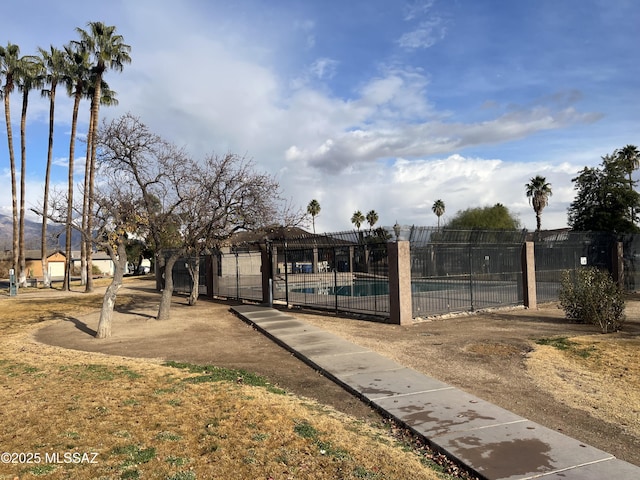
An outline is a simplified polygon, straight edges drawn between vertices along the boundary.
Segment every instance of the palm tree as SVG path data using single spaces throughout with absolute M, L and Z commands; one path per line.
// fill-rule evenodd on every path
M 546 182 L 546 178 L 539 175 L 538 176 L 531 178 L 529 183 L 525 185 L 526 190 L 526 194 L 535 212 L 537 225 L 536 231 L 541 231 L 541 217 L 542 211 L 548 204 L 548 199 L 552 194 L 551 184 Z
M 64 47 L 68 71 L 65 80 L 68 95 L 73 96 L 74 100 L 72 118 L 69 152 L 68 177 L 67 210 L 66 222 L 65 263 L 65 277 L 63 285 L 63 290 L 69 290 L 69 285 L 71 262 L 71 249 L 73 206 L 74 175 L 75 143 L 77 132 L 77 123 L 80 101 L 87 95 L 88 89 L 90 69 L 89 58 L 89 54 L 80 44 L 72 43 Z
M 93 63 L 92 72 L 94 80 L 93 85 L 93 97 L 91 103 L 91 111 L 88 135 L 88 149 L 91 153 L 87 160 L 87 167 L 89 171 L 89 181 L 85 192 L 86 202 L 86 211 L 83 207 L 83 216 L 86 232 L 90 232 L 92 228 L 93 195 L 95 179 L 95 166 L 97 132 L 99 121 L 99 111 L 102 95 L 101 89 L 104 73 L 110 69 L 122 71 L 125 64 L 132 62 L 129 54 L 131 47 L 124 43 L 123 36 L 116 34 L 116 26 L 108 26 L 101 22 L 88 22 L 88 32 L 80 28 L 75 29 L 81 38 L 80 42 L 92 57 Z M 91 251 L 90 247 L 87 251 L 87 278 L 86 291 L 90 293 L 93 289 L 91 270 Z
M 625 171 L 627 172 L 629 180 L 629 187 L 633 192 L 632 172 L 640 167 L 640 153 L 638 149 L 639 148 L 634 145 L 629 144 L 615 152 L 617 158 L 622 164 Z M 635 223 L 634 215 L 635 216 L 633 207 L 631 207 L 631 221 Z
M 375 210 L 371 210 L 366 214 L 366 219 L 369 225 L 369 231 L 371 231 L 373 227 L 377 222 L 379 218 L 378 214 Z
M 436 214 L 437 218 L 437 227 L 439 230 L 440 226 L 440 220 L 441 216 L 445 213 L 445 204 L 441 199 L 437 199 L 434 203 L 432 207 L 432 211 Z
M 0 47 L 0 74 L 4 75 L 5 83 L 2 90 L 4 98 L 5 117 L 10 161 L 12 197 L 12 216 L 13 226 L 12 249 L 12 268 L 15 270 L 18 266 L 18 254 L 19 250 L 18 237 L 18 213 L 17 192 L 16 169 L 11 122 L 10 107 L 10 95 L 13 91 L 15 87 L 16 78 L 19 74 L 20 67 L 19 46 L 9 43 L 6 47 Z
M 93 197 L 95 173 L 95 151 L 92 159 L 92 142 L 87 140 L 87 147 L 85 159 L 85 165 L 83 207 L 83 211 L 89 214 L 83 214 L 83 219 L 82 228 L 88 235 L 81 243 L 81 265 L 82 283 L 89 289 L 86 291 L 92 291 L 92 248 L 90 236 L 92 228 L 91 224 L 93 208 Z M 100 104 L 107 106 L 114 106 L 118 104 L 116 96 L 116 92 L 111 90 L 107 83 L 103 80 L 100 87 L 101 93 Z M 87 85 L 87 97 L 93 103 L 94 81 L 95 73 L 90 69 Z M 94 118 L 90 115 L 88 131 L 93 131 L 94 125 Z
M 54 130 L 54 123 L 55 101 L 57 85 L 59 81 L 64 80 L 64 76 L 66 72 L 66 63 L 65 56 L 63 51 L 51 46 L 49 50 L 39 48 L 41 59 L 46 70 L 45 75 L 45 82 L 50 88 L 42 90 L 42 97 L 49 97 L 49 118 L 48 149 L 43 202 L 41 237 L 41 256 L 43 276 L 43 283 L 46 288 L 50 285 L 47 257 L 47 225 L 50 177 L 52 161 Z
M 632 172 L 640 167 L 640 153 L 637 146 L 629 144 L 621 149 L 616 151 L 616 155 L 619 161 L 621 161 L 624 169 L 628 175 L 630 184 L 630 188 L 633 188 L 632 183 Z
M 365 220 L 365 217 L 360 210 L 358 210 L 352 215 L 351 219 L 351 223 L 353 223 L 357 229 L 359 231 L 362 224 Z
M 41 87 L 43 82 L 43 65 L 38 57 L 30 56 L 25 56 L 20 58 L 20 74 L 16 77 L 18 89 L 22 92 L 21 131 L 21 167 L 19 221 L 19 277 L 18 281 L 21 286 L 26 286 L 25 232 L 25 211 L 26 189 L 26 119 L 28 107 L 28 99 L 30 91 Z
M 314 200 L 311 200 L 307 207 L 307 213 L 312 216 L 313 232 L 315 235 L 315 217 L 320 214 L 321 208 L 319 203 L 316 199 L 312 199 Z

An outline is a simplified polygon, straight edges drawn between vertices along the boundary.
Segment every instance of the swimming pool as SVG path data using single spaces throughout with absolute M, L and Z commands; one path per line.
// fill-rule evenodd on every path
M 360 297 L 368 296 L 389 295 L 389 282 L 377 280 L 355 279 L 351 285 L 329 286 L 322 287 L 317 285 L 291 288 L 289 292 L 322 295 Z M 426 292 L 443 290 L 455 288 L 452 284 L 446 283 L 421 281 L 419 282 L 412 282 L 412 293 Z

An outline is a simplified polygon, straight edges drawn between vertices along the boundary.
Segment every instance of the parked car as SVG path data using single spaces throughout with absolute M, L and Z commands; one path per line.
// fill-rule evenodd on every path
M 150 266 L 143 265 L 139 265 L 137 273 L 140 274 L 146 274 L 150 273 Z

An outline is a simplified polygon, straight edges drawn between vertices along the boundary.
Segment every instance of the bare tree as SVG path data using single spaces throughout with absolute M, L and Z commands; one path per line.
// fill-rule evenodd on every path
M 193 286 L 189 302 L 192 305 L 196 303 L 198 296 L 199 258 L 204 251 L 210 249 L 216 250 L 234 233 L 239 230 L 250 230 L 271 224 L 278 219 L 281 200 L 279 185 L 273 177 L 267 174 L 256 172 L 252 161 L 232 153 L 221 156 L 209 155 L 202 163 L 194 165 L 192 188 L 188 201 L 184 202 L 187 210 L 182 214 L 185 249 L 193 260 L 191 271 Z
M 182 254 L 183 247 L 181 226 L 182 204 L 190 198 L 187 192 L 190 187 L 191 169 L 192 161 L 184 151 L 150 131 L 138 118 L 129 113 L 109 122 L 103 122 L 98 132 L 98 163 L 110 169 L 119 171 L 125 181 L 139 191 L 141 198 L 141 207 L 148 219 L 147 229 L 144 233 L 155 252 L 156 275 L 161 276 L 165 272 L 171 272 L 174 264 Z M 163 301 L 170 303 L 173 290 L 171 274 L 164 274 Z M 163 302 L 161 302 L 158 319 L 164 311 Z M 165 293 L 167 289 L 171 292 L 166 299 Z
M 294 222 L 304 219 L 305 215 L 300 210 L 296 211 L 283 201 L 277 181 L 269 175 L 256 172 L 252 161 L 232 153 L 221 156 L 213 154 L 197 163 L 184 152 L 152 132 L 135 116 L 128 114 L 107 123 L 103 123 L 98 133 L 99 163 L 125 176 L 140 192 L 142 208 L 148 221 L 146 229 L 155 249 L 160 273 L 164 271 L 163 287 L 157 320 L 169 319 L 173 288 L 172 270 L 179 258 L 188 258 L 193 282 L 189 304 L 196 303 L 198 295 L 199 260 L 204 252 L 216 249 L 236 231 L 256 228 L 281 221 Z
M 122 285 L 127 263 L 126 246 L 130 236 L 139 234 L 147 229 L 148 221 L 137 185 L 129 183 L 124 172 L 102 167 L 100 171 L 101 181 L 94 192 L 94 210 L 92 214 L 92 227 L 89 231 L 84 225 L 81 213 L 83 209 L 81 200 L 73 207 L 75 214 L 72 221 L 72 228 L 81 234 L 84 242 L 88 242 L 99 250 L 108 253 L 114 265 L 114 272 L 111 283 L 105 292 L 96 334 L 96 338 L 106 338 L 111 336 L 113 313 L 117 295 Z M 65 193 L 55 190 L 51 200 L 49 219 L 57 223 L 66 224 L 68 199 Z M 35 212 L 41 215 L 44 212 Z
M 111 336 L 113 313 L 117 295 L 122 285 L 127 263 L 126 247 L 129 235 L 134 234 L 146 225 L 144 210 L 140 208 L 142 203 L 139 192 L 124 184 L 118 178 L 117 172 L 110 172 L 115 182 L 108 182 L 108 187 L 103 184 L 94 192 L 94 197 L 96 208 L 94 215 L 96 234 L 91 240 L 99 249 L 108 252 L 114 266 L 114 272 L 111 284 L 106 288 L 95 338 L 107 338 Z

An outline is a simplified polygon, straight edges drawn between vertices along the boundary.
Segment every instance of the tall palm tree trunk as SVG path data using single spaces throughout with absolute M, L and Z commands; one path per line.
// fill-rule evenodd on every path
M 635 225 L 635 211 L 633 205 L 630 208 L 630 218 L 632 225 Z M 630 170 L 628 173 L 630 190 L 633 191 L 633 186 L 632 173 Z
M 21 168 L 20 191 L 19 224 L 19 282 L 20 286 L 26 286 L 26 282 L 27 274 L 26 269 L 25 246 L 25 208 L 26 186 L 26 118 L 28 102 L 28 89 L 23 92 L 21 123 Z
M 54 123 L 55 96 L 56 88 L 56 83 L 54 80 L 51 85 L 50 96 L 49 122 L 47 163 L 46 167 L 44 191 L 41 236 L 41 257 L 43 277 L 43 283 L 44 287 L 50 287 L 50 279 L 48 270 L 47 249 L 47 220 L 48 212 L 49 192 L 50 176 L 52 160 L 53 145 Z
M 18 267 L 18 253 L 19 249 L 18 236 L 18 213 L 17 190 L 17 180 L 15 158 L 13 143 L 10 109 L 10 97 L 5 88 L 4 103 L 8 145 L 10 161 L 12 201 L 12 222 L 13 226 L 12 241 L 12 264 L 11 266 L 15 271 Z
M 70 291 L 70 283 L 72 260 L 72 235 L 73 231 L 72 227 L 73 215 L 74 166 L 75 156 L 75 142 L 77 131 L 77 121 L 80 101 L 82 96 L 81 92 L 78 88 L 75 94 L 73 111 L 70 143 L 69 152 L 68 181 L 67 204 L 66 228 L 65 251 L 65 277 L 63 286 L 63 290 Z
M 87 146 L 85 158 L 85 171 L 83 191 L 82 224 L 82 232 L 86 233 L 87 236 L 82 238 L 81 245 L 81 282 L 86 288 L 88 275 L 87 272 L 87 252 L 90 248 L 90 242 L 88 228 L 89 204 L 89 178 L 91 174 L 91 149 L 90 145 L 91 141 L 91 134 L 93 118 L 90 115 L 87 139 Z
M 91 151 L 87 161 L 89 165 L 89 178 L 87 194 L 87 215 L 86 232 L 90 238 L 93 226 L 94 191 L 95 181 L 96 147 L 101 90 L 101 74 L 97 74 L 91 106 L 88 152 Z M 86 292 L 93 292 L 92 264 L 92 249 L 90 243 L 86 247 L 87 275 Z

